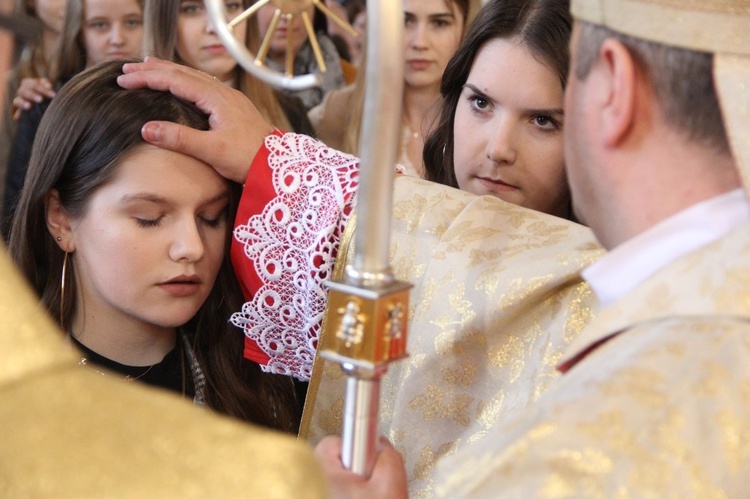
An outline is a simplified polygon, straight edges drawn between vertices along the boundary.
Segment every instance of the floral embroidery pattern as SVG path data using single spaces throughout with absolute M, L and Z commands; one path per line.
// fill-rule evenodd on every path
M 252 216 L 245 225 L 236 226 L 234 238 L 243 245 L 245 255 L 252 263 L 263 285 L 251 300 L 243 305 L 242 311 L 233 315 L 230 322 L 242 329 L 272 360 L 261 368 L 266 372 L 291 375 L 306 382 L 310 378 L 327 297 L 321 283 L 331 277 L 340 240 L 354 205 L 358 179 L 358 159 L 331 149 L 306 136 L 288 133 L 282 136 L 268 136 L 264 144 L 269 151 L 268 165 L 273 173 L 272 182 L 277 196 L 266 205 L 262 213 Z

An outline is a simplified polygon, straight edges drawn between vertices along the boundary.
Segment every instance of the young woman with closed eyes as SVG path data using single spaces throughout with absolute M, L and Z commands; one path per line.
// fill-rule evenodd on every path
M 244 335 L 227 321 L 242 302 L 242 294 L 231 267 L 227 253 L 239 186 L 224 179 L 206 164 L 194 158 L 146 144 L 141 137 L 141 126 L 152 120 L 176 122 L 196 129 L 208 129 L 208 118 L 194 106 L 159 90 L 123 90 L 115 81 L 122 72 L 122 60 L 101 64 L 76 76 L 56 95 L 42 121 L 11 233 L 9 251 L 46 308 L 79 351 L 81 368 L 170 390 L 217 411 L 247 421 L 291 432 L 296 431 L 300 415 L 291 379 L 263 373 L 257 365 L 242 359 Z

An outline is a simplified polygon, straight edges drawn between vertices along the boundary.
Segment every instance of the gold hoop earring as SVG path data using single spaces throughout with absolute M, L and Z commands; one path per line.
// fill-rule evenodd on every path
M 64 314 L 65 292 L 66 275 L 69 252 L 65 251 L 64 261 L 63 264 L 61 278 L 61 290 L 60 313 L 60 327 L 64 330 L 64 320 L 63 322 Z

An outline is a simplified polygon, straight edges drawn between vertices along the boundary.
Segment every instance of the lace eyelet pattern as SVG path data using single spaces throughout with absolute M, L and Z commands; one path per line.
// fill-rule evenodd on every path
M 269 152 L 268 165 L 273 172 L 272 181 L 276 197 L 268 203 L 260 214 L 251 216 L 247 223 L 234 228 L 234 237 L 243 247 L 245 256 L 251 261 L 263 284 L 250 301 L 245 303 L 241 311 L 232 315 L 231 322 L 244 330 L 246 336 L 255 342 L 272 360 L 261 368 L 266 372 L 290 375 L 307 382 L 310 378 L 328 293 L 321 284 L 331 278 L 341 237 L 354 207 L 358 182 L 359 162 L 357 158 L 329 148 L 307 136 L 288 133 L 282 136 L 274 135 L 267 137 L 265 144 Z

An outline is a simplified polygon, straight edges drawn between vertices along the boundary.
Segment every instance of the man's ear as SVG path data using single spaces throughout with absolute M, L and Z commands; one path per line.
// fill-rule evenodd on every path
M 636 115 L 637 107 L 638 87 L 636 63 L 628 49 L 620 41 L 613 39 L 606 39 L 601 45 L 599 55 L 599 76 L 603 85 L 604 99 L 602 103 L 600 121 L 601 127 L 600 132 L 605 144 L 610 147 L 618 145 L 627 138 L 632 129 Z
M 45 197 L 45 205 L 46 223 L 50 233 L 60 248 L 64 251 L 71 252 L 75 251 L 75 245 L 72 235 L 72 219 L 60 202 L 59 192 L 55 189 L 51 189 Z

